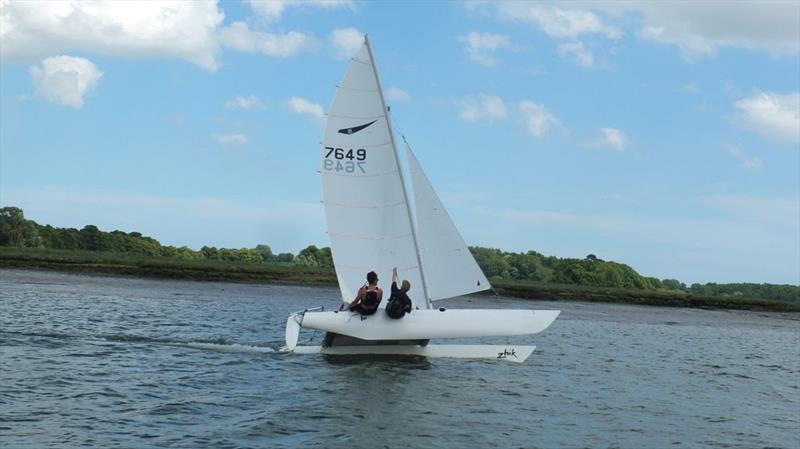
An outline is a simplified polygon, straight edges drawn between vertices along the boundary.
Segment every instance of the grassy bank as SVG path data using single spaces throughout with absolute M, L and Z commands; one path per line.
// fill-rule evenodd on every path
M 17 268 L 38 269 L 91 274 L 112 274 L 164 279 L 181 279 L 185 280 L 265 283 L 278 282 L 323 285 L 336 285 L 336 277 L 332 270 L 278 263 L 268 264 L 254 264 L 209 260 L 184 260 L 167 257 L 145 256 L 120 253 L 85 251 L 32 249 L 0 247 L 0 268 Z
M 521 281 L 512 282 L 500 280 L 492 282 L 499 294 L 522 298 L 558 300 L 577 300 L 595 302 L 648 305 L 672 307 L 706 308 L 713 309 L 732 309 L 785 312 L 800 312 L 800 303 L 741 297 L 718 297 L 700 296 L 678 291 L 665 291 L 639 290 L 536 283 Z
M 38 269 L 91 274 L 108 274 L 167 279 L 261 283 L 290 283 L 320 285 L 336 285 L 336 277 L 331 269 L 307 267 L 279 263 L 254 264 L 209 260 L 183 260 L 167 257 L 139 256 L 130 254 L 87 251 L 50 250 L 0 247 L 0 268 L 15 268 Z M 497 280 L 492 283 L 498 292 L 505 295 L 522 298 L 554 300 L 573 300 L 680 307 L 755 310 L 789 312 L 800 312 L 800 303 L 738 297 L 704 297 L 676 291 L 640 290 L 537 283 L 522 281 Z

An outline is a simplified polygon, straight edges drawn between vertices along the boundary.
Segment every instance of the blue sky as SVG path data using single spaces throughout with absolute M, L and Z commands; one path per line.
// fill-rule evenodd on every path
M 685 281 L 800 283 L 800 2 L 567 2 L 359 2 L 329 1 L 86 3 L 13 2 L 0 4 L 0 204 L 20 206 L 36 222 L 79 228 L 93 223 L 105 230 L 139 231 L 171 245 L 245 247 L 267 242 L 276 251 L 297 251 L 310 243 L 327 247 L 318 173 L 319 147 L 326 110 L 363 33 L 369 33 L 393 114 L 468 244 L 578 258 L 589 254 L 630 264 L 642 274 Z

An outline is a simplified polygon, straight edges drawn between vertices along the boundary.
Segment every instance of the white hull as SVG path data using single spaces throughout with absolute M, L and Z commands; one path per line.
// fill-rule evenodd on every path
M 300 326 L 349 336 L 365 340 L 425 340 L 437 338 L 460 338 L 506 336 L 534 334 L 545 330 L 556 318 L 561 311 L 545 310 L 439 309 L 416 310 L 401 319 L 390 319 L 382 308 L 375 315 L 363 317 L 359 313 L 347 312 L 305 312 L 297 321 Z
M 411 345 L 365 345 L 363 346 L 338 346 L 332 347 L 310 346 L 296 346 L 292 352 L 299 354 L 353 355 L 396 355 L 419 356 L 431 358 L 452 358 L 494 360 L 521 363 L 525 361 L 534 350 L 536 346 L 470 345 L 429 345 L 425 346 Z

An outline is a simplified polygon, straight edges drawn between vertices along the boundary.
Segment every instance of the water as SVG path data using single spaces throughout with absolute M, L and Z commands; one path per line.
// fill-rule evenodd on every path
M 444 301 L 447 307 L 560 308 L 563 313 L 546 332 L 533 336 L 458 342 L 536 344 L 537 350 L 525 364 L 414 358 L 301 356 L 279 353 L 287 313 L 311 306 L 337 307 L 335 288 L 160 281 L 5 270 L 0 273 L 0 446 L 4 448 L 298 447 L 351 448 L 533 448 L 800 447 L 800 326 L 797 315 L 678 309 L 566 302 L 525 301 L 509 298 L 479 297 Z M 305 330 L 300 343 L 313 337 Z

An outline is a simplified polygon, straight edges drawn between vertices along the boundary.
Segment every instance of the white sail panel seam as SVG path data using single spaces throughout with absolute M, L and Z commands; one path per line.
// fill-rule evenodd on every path
M 352 61 L 367 65 L 371 67 L 372 66 L 372 62 L 371 61 L 367 61 L 355 58 L 352 58 Z
M 383 205 L 370 206 L 358 205 L 351 205 L 342 203 L 338 203 L 326 201 L 323 200 L 322 203 L 326 205 L 337 206 L 342 207 L 362 209 L 378 209 L 394 207 L 405 204 L 405 201 L 403 201 L 391 204 Z
M 323 175 L 336 176 L 354 178 L 362 178 L 379 177 L 397 173 L 397 169 L 393 171 L 385 172 L 386 173 L 372 174 L 367 175 L 365 174 L 356 174 L 336 173 L 327 171 L 320 173 Z
M 359 270 L 382 271 L 391 271 L 395 266 L 383 268 L 376 268 L 369 266 L 356 266 L 340 264 L 337 263 L 335 266 L 352 270 Z M 417 266 L 406 266 L 404 267 L 397 267 L 399 272 L 406 271 L 410 271 L 419 267 Z
M 328 113 L 327 115 L 330 117 L 342 118 L 353 119 L 367 120 L 368 119 L 378 119 L 383 118 L 386 116 L 382 114 L 378 115 L 358 116 L 351 116 L 335 114 Z
M 378 92 L 378 90 L 376 89 L 362 89 L 349 87 L 340 85 L 338 88 L 352 91 L 365 92 Z
M 391 142 L 388 142 L 384 143 L 368 145 L 361 144 L 357 145 L 357 147 L 362 148 L 377 148 L 391 145 Z M 350 143 L 334 144 L 330 144 L 322 142 L 321 144 L 324 146 L 344 146 L 353 145 Z
M 397 240 L 411 236 L 411 234 L 407 233 L 393 236 L 389 236 L 373 237 L 352 235 L 340 233 L 334 233 L 328 232 L 328 235 L 355 239 L 362 240 Z

